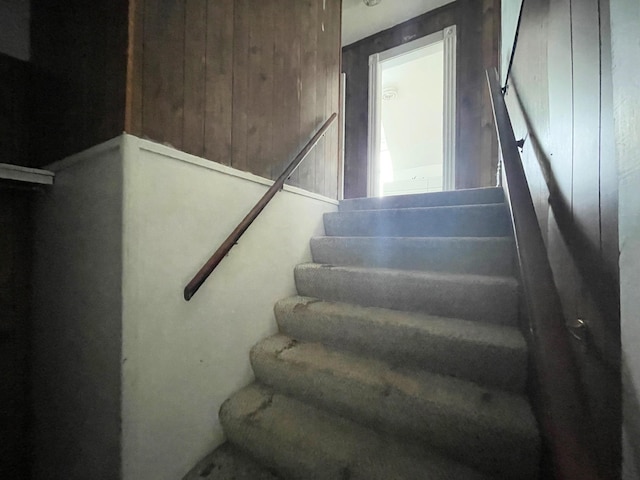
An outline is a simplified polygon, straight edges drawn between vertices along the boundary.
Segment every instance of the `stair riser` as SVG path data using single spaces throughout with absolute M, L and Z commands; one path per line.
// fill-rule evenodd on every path
M 327 264 L 400 269 L 506 276 L 514 274 L 513 241 L 509 238 L 485 239 L 406 238 L 346 237 L 316 237 L 311 240 L 311 249 L 314 262 Z
M 517 284 L 513 281 L 476 276 L 441 276 L 394 270 L 352 269 L 328 266 L 317 268 L 309 268 L 303 265 L 295 268 L 295 279 L 298 292 L 301 296 L 308 296 L 326 300 L 399 310 L 424 312 L 434 315 L 481 321 L 505 325 L 515 325 L 517 321 Z
M 443 386 L 435 385 L 435 394 L 430 390 L 429 383 L 408 377 L 397 380 L 398 375 L 381 365 L 377 370 L 363 372 L 357 369 L 349 373 L 333 370 L 331 365 L 317 365 L 313 362 L 287 360 L 287 352 L 279 357 L 277 351 L 268 351 L 258 344 L 252 351 L 251 360 L 255 375 L 259 381 L 301 401 L 337 414 L 378 431 L 402 437 L 411 442 L 430 445 L 450 457 L 480 470 L 511 479 L 532 479 L 532 472 L 536 472 L 534 461 L 537 457 L 537 438 L 515 427 L 510 428 L 510 419 L 505 421 L 512 412 L 505 412 L 505 418 L 494 408 L 493 414 L 488 414 L 487 409 L 493 400 L 489 392 L 486 401 L 481 400 L 482 389 L 477 389 L 477 399 L 461 401 L 447 391 L 437 391 Z M 522 414 L 530 416 L 526 410 Z
M 324 222 L 326 236 L 340 236 L 425 237 L 431 236 L 442 237 L 498 237 L 511 235 L 511 226 L 506 207 L 502 205 L 483 205 L 479 206 L 436 208 L 425 208 L 389 210 L 376 210 L 328 213 L 324 215 Z
M 352 199 L 341 201 L 340 206 L 341 211 L 376 209 L 428 207 L 460 205 L 504 203 L 504 191 L 500 188 L 485 188 L 478 189 L 438 192 L 428 194 L 406 195 Z
M 450 375 L 512 392 L 522 392 L 525 386 L 527 371 L 527 353 L 524 341 L 503 345 L 474 341 L 454 332 L 446 335 L 404 322 L 405 313 L 378 309 L 360 309 L 343 304 L 309 303 L 294 303 L 287 299 L 276 304 L 275 313 L 279 328 L 282 333 L 301 341 L 318 342 L 361 355 L 382 359 L 392 365 L 421 368 L 432 372 Z

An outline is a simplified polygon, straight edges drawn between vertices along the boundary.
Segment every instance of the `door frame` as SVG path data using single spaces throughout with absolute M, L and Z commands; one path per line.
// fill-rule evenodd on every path
M 443 68 L 444 82 L 443 146 L 443 190 L 455 190 L 456 102 L 456 25 L 451 25 L 440 31 L 425 36 L 384 51 L 370 55 L 369 60 L 369 111 L 368 134 L 367 167 L 367 197 L 380 196 L 379 185 L 379 170 L 381 118 L 381 92 L 382 74 L 380 63 L 390 59 L 395 58 L 443 40 L 444 60 Z

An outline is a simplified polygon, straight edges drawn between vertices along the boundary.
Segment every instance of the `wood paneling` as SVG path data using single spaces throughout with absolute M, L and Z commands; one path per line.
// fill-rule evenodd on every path
M 232 117 L 232 162 L 234 167 L 241 170 L 250 170 L 247 154 L 247 137 L 249 110 L 249 41 L 248 35 L 251 0 L 236 0 L 233 19 L 234 23 L 232 72 L 233 81 L 232 101 L 232 109 L 230 113 Z M 226 21 L 230 21 L 227 17 Z
M 185 0 L 185 24 L 190 27 L 185 29 L 184 46 L 184 86 L 183 139 L 184 151 L 202 157 L 204 153 L 204 135 L 206 96 L 206 73 L 207 25 L 207 0 Z
M 152 139 L 156 139 L 182 150 L 184 142 L 183 128 L 185 101 L 185 63 L 192 58 L 185 55 L 185 3 L 172 0 L 158 0 L 154 2 L 145 1 L 143 21 L 144 41 L 142 87 L 142 134 Z
M 182 3 L 172 0 L 135 0 L 138 4 L 132 28 L 132 41 L 141 44 L 128 47 L 134 59 L 129 68 L 128 102 L 127 131 L 159 141 L 205 158 L 266 177 L 276 178 L 324 120 L 339 109 L 338 85 L 339 81 L 341 0 L 278 0 L 267 2 L 256 0 L 190 0 Z M 337 196 L 337 165 L 338 159 L 337 126 L 333 128 L 303 163 L 290 182 L 306 189 L 332 197 Z M 137 88 L 131 82 L 141 82 L 143 87 Z
M 120 0 L 109 2 L 86 2 L 79 0 L 72 0 L 62 3 L 43 0 L 31 0 L 31 59 L 35 73 L 34 82 L 31 86 L 32 103 L 31 142 L 32 148 L 31 165 L 40 166 L 114 137 L 123 132 L 125 117 L 125 97 L 127 62 L 127 44 L 129 5 L 128 0 Z
M 303 132 L 314 128 L 316 117 L 315 113 L 316 105 L 316 86 L 314 80 L 316 73 L 317 49 L 317 31 L 315 27 L 317 20 L 317 8 L 318 0 L 299 0 L 300 18 L 301 51 L 300 55 L 301 61 L 301 72 L 299 88 L 300 102 L 300 112 L 299 135 L 302 136 Z M 307 187 L 314 182 L 316 170 L 316 156 L 317 152 L 315 148 L 298 169 L 298 186 Z M 313 104 L 313 109 L 306 107 Z
M 27 405 L 28 353 L 28 333 L 30 285 L 29 273 L 31 262 L 29 221 L 30 205 L 30 193 L 12 189 L 3 189 L 0 184 L 0 369 L 2 376 L 0 387 L 0 428 L 2 439 L 0 443 L 0 478 L 8 480 L 21 480 L 29 478 L 28 473 L 29 441 L 27 427 L 28 409 Z
M 275 150 L 272 164 L 271 177 L 277 177 L 286 167 L 292 152 L 301 147 L 299 140 L 299 124 L 300 114 L 298 90 L 298 80 L 301 71 L 300 52 L 300 39 L 298 35 L 298 24 L 294 22 L 286 22 L 287 12 L 297 8 L 298 0 L 288 0 L 282 2 L 278 2 L 276 15 L 275 44 L 274 84 L 283 87 L 274 89 L 274 104 L 278 106 L 274 111 L 273 145 Z M 291 178 L 293 182 L 298 182 L 298 173 L 297 170 Z M 298 135 L 290 135 L 293 130 Z
M 226 165 L 275 179 L 324 120 L 339 109 L 340 28 L 341 0 L 119 0 L 115 2 L 68 2 L 63 6 L 42 0 L 33 0 L 33 57 L 37 72 L 33 100 L 34 165 L 43 165 L 121 134 L 123 130 Z M 334 198 L 337 194 L 338 130 L 337 123 L 292 178 L 291 183 Z
M 207 22 L 206 49 L 202 58 L 205 65 L 205 118 L 202 127 L 204 134 L 204 150 L 202 156 L 213 161 L 227 165 L 231 164 L 232 152 L 232 129 L 233 125 L 232 104 L 234 81 L 233 70 L 234 48 L 234 23 L 227 20 L 234 17 L 234 6 L 242 3 L 231 0 L 221 0 L 213 3 L 207 1 Z M 198 152 L 198 148 L 189 144 L 188 147 Z
M 420 37 L 433 33 L 455 24 L 457 28 L 457 89 L 456 188 L 464 188 L 494 185 L 497 160 L 497 145 L 489 98 L 486 92 L 484 70 L 490 67 L 498 67 L 498 50 L 500 27 L 500 0 L 459 0 L 452 3 L 345 47 L 343 51 L 342 66 L 347 76 L 346 98 L 345 175 L 345 198 L 366 196 L 368 136 L 368 64 L 370 55 L 384 51 Z
M 588 334 L 584 342 L 574 341 L 574 348 L 584 387 L 585 403 L 589 408 L 597 435 L 592 440 L 603 478 L 619 478 L 620 458 L 620 350 L 618 250 L 617 239 L 617 170 L 614 152 L 608 0 L 527 0 L 511 77 L 511 91 L 507 98 L 517 136 L 528 138 L 522 155 L 543 234 L 546 238 L 549 256 L 567 320 L 583 319 L 588 325 Z
M 29 65 L 25 62 L 0 54 L 0 163 L 27 165 L 29 160 L 28 113 L 28 85 L 31 77 Z

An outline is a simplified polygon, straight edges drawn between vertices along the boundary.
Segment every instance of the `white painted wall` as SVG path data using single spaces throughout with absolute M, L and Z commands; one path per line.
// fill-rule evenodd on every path
M 373 7 L 367 7 L 362 0 L 343 0 L 342 25 L 342 45 L 346 46 L 380 31 L 387 29 L 432 10 L 452 2 L 454 0 L 383 0 L 377 5 Z
M 392 100 L 383 100 L 381 115 L 387 141 L 394 163 L 394 168 L 403 169 L 425 165 L 442 164 L 443 158 L 444 75 L 443 41 L 403 56 L 404 57 L 415 57 L 394 65 L 395 58 L 380 63 L 382 74 L 382 90 L 391 89 L 398 93 Z
M 30 0 L 0 0 L 0 52 L 25 61 L 28 61 L 30 57 Z
M 120 478 L 120 424 L 122 265 L 122 170 L 120 144 L 117 139 L 49 167 L 56 172 L 55 186 L 34 196 L 34 247 L 31 352 L 34 457 L 33 464 L 33 478 L 80 480 L 91 478 L 109 480 Z
M 615 130 L 619 178 L 619 235 L 620 257 L 620 290 L 623 402 L 623 479 L 628 480 L 640 478 L 640 318 L 638 314 L 640 309 L 640 203 L 640 67 L 637 61 L 629 61 L 640 57 L 640 3 L 636 0 L 619 0 L 610 2 L 611 18 Z
M 323 233 L 321 214 L 338 209 L 334 202 L 286 191 L 279 193 L 192 300 L 187 303 L 182 298 L 182 289 L 191 277 L 264 193 L 271 182 L 242 172 L 242 177 L 226 174 L 237 172 L 153 143 L 125 136 L 124 198 L 124 289 L 123 443 L 125 480 L 175 480 L 182 477 L 195 463 L 224 439 L 216 414 L 223 401 L 253 379 L 249 361 L 249 350 L 257 341 L 277 331 L 272 307 L 278 299 L 295 294 L 293 266 L 310 260 L 309 237 Z
M 38 478 L 74 479 L 177 480 L 224 439 L 216 414 L 223 401 L 253 379 L 248 357 L 251 346 L 277 330 L 272 307 L 277 300 L 295 293 L 293 266 L 310 260 L 309 237 L 323 233 L 322 213 L 337 210 L 337 202 L 291 187 L 279 193 L 189 304 L 181 298 L 184 285 L 270 186 L 270 181 L 131 136 L 125 135 L 50 167 L 56 171 L 56 185 L 37 202 L 34 278 L 34 397 L 36 409 L 36 470 Z

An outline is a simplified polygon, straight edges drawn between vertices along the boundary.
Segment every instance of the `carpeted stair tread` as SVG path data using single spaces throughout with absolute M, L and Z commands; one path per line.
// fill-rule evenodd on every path
M 514 274 L 514 245 L 511 237 L 370 237 L 337 237 L 325 236 L 311 238 L 311 250 L 314 263 L 369 267 L 452 272 L 504 276 Z
M 340 210 L 344 211 L 351 210 L 361 210 L 378 209 L 427 207 L 460 205 L 479 204 L 504 203 L 504 193 L 502 188 L 482 188 L 437 192 L 421 194 L 398 195 L 392 196 L 348 199 L 340 202 Z
M 184 480 L 206 479 L 315 480 L 496 479 L 537 480 L 541 448 L 538 427 L 526 395 L 528 356 L 526 340 L 518 325 L 519 288 L 511 221 L 501 187 L 341 201 L 338 212 L 324 214 L 325 236 L 311 239 L 312 263 L 298 265 L 293 272 L 298 295 L 278 301 L 274 310 L 280 333 L 255 344 L 250 355 L 256 382 L 233 395 L 220 408 L 219 418 L 229 442 L 198 464 Z
M 323 301 L 313 298 L 295 296 L 278 301 L 274 309 L 280 332 L 302 341 L 318 342 L 355 353 L 382 359 L 391 364 L 425 369 L 432 372 L 446 374 L 511 391 L 522 392 L 525 387 L 527 371 L 527 348 L 525 340 L 519 329 L 514 327 L 372 307 L 366 307 L 345 303 Z
M 296 266 L 294 271 L 297 290 L 299 295 L 327 300 L 406 311 L 418 311 L 435 315 L 481 321 L 506 325 L 515 325 L 517 320 L 517 282 L 514 278 L 465 274 L 455 274 L 391 269 L 338 266 L 311 263 Z
M 521 396 L 480 386 L 471 382 L 416 370 L 393 368 L 384 362 L 330 349 L 318 343 L 298 342 L 284 335 L 276 335 L 260 342 L 251 350 L 251 362 L 257 379 L 277 391 L 350 419 L 381 432 L 404 437 L 408 440 L 428 444 L 454 459 L 501 478 L 534 479 L 537 471 L 538 434 L 535 421 L 527 400 Z
M 422 237 L 427 236 L 450 237 L 484 237 L 511 236 L 512 230 L 506 204 L 485 204 L 483 205 L 449 206 L 439 207 L 384 209 L 344 211 L 325 213 L 323 217 L 326 236 L 367 236 Z
M 224 403 L 220 410 L 220 419 L 230 442 L 237 445 L 285 478 L 303 480 L 390 480 L 449 479 L 466 480 L 488 478 L 480 473 L 446 458 L 378 433 L 349 420 L 288 397 L 259 384 L 253 384 L 237 393 Z

